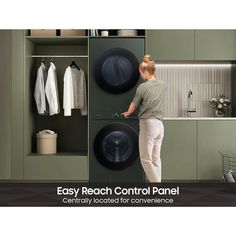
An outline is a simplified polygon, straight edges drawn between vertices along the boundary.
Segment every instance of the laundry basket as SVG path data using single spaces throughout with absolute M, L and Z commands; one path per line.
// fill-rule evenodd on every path
M 221 154 L 222 162 L 222 177 L 224 181 L 229 182 L 236 182 L 235 177 L 236 179 L 236 154 L 232 154 L 219 152 L 220 156 Z M 231 177 L 232 181 L 229 181 Z
M 40 154 L 56 154 L 57 150 L 57 135 L 56 133 L 52 134 L 44 133 L 38 133 L 36 134 L 37 140 L 37 153 Z

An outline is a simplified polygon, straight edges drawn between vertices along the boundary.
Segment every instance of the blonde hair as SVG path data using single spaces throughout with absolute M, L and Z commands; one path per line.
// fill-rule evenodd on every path
M 142 72 L 146 71 L 151 75 L 155 75 L 155 64 L 154 60 L 152 60 L 150 55 L 144 55 L 143 61 L 140 65 L 139 68 Z

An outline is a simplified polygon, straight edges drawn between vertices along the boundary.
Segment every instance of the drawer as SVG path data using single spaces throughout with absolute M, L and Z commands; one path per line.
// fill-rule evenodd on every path
M 44 155 L 32 154 L 24 157 L 24 180 L 49 180 L 47 181 L 53 180 L 68 181 L 73 180 L 84 181 L 88 181 L 89 177 L 88 157 L 86 156 L 65 155 L 61 154 L 53 155 Z

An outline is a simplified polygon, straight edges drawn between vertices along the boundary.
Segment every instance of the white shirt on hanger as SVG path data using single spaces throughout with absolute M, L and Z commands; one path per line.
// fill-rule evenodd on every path
M 54 115 L 60 113 L 60 109 L 58 92 L 57 77 L 56 72 L 56 68 L 53 62 L 51 62 L 50 65 L 48 72 L 47 79 L 45 87 L 45 92 L 49 106 L 49 113 L 50 115 Z
M 86 87 L 86 83 L 84 71 L 82 69 L 78 70 L 77 68 L 73 68 L 69 66 L 68 66 L 65 72 L 64 77 L 63 101 L 64 115 L 67 116 L 71 116 L 71 110 L 74 109 L 80 109 L 81 111 L 81 115 L 87 115 L 87 106 Z
M 38 68 L 36 81 L 35 86 L 34 96 L 36 103 L 37 109 L 39 114 L 42 115 L 46 113 L 46 105 L 45 90 L 46 72 L 46 68 L 43 62 L 42 62 L 39 68 Z

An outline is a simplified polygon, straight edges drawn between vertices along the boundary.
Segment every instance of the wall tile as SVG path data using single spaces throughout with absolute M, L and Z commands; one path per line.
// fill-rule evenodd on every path
M 191 65 L 176 65 L 172 66 L 170 65 L 160 64 L 155 67 L 157 68 L 156 73 L 157 77 L 165 82 L 167 87 L 166 106 L 166 117 L 179 117 L 177 116 L 187 117 L 188 93 L 190 89 L 193 93 L 193 101 L 196 105 L 196 112 L 189 115 L 195 117 L 210 117 L 215 116 L 215 112 L 209 104 L 210 99 L 219 95 L 222 94 L 231 99 L 231 67 L 227 66 L 211 65 L 197 65 L 199 66 Z

